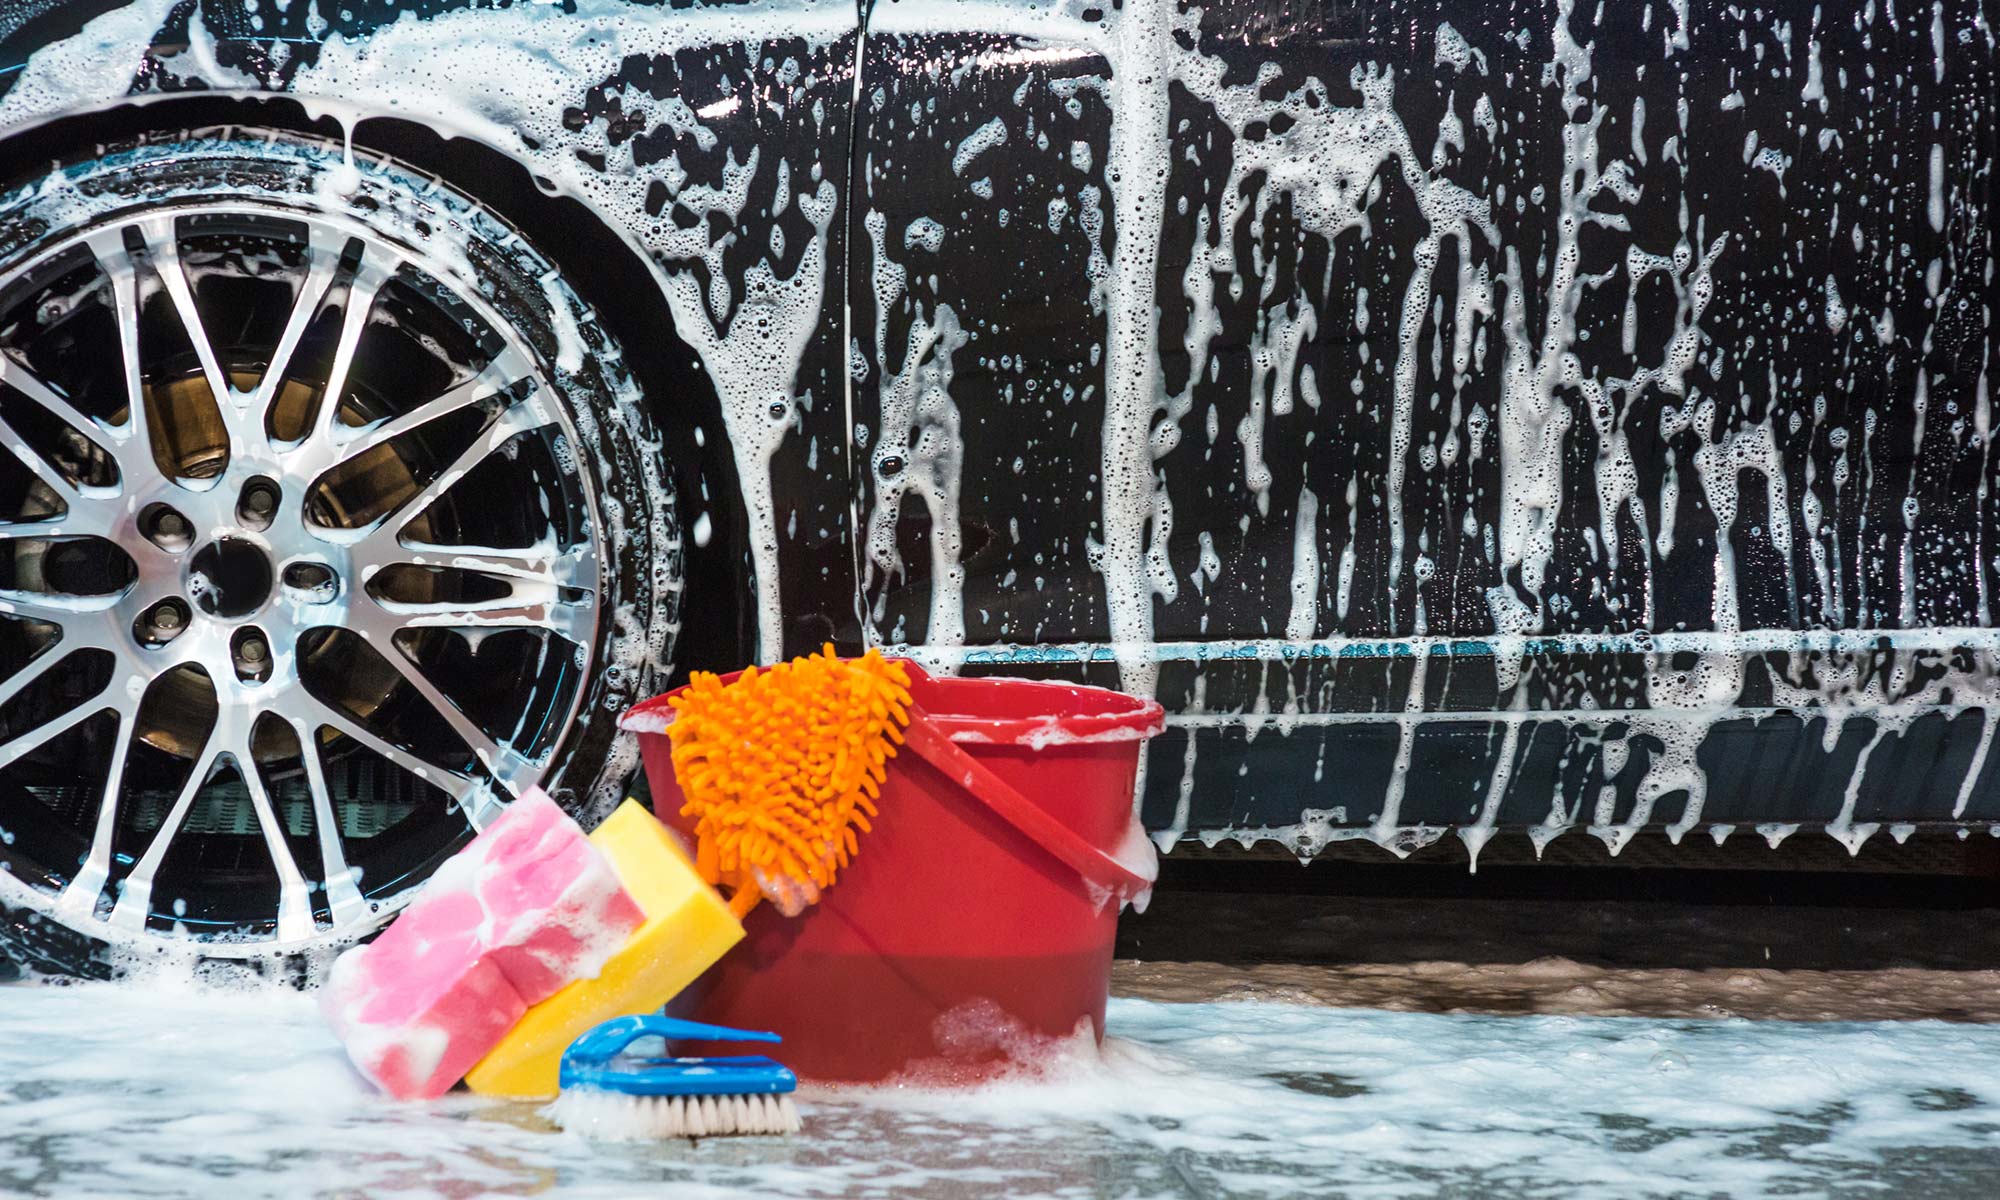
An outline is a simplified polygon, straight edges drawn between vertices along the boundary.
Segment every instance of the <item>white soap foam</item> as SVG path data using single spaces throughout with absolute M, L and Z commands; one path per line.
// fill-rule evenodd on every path
M 1900 1186 L 1973 1194 L 1991 1168 L 1991 1126 L 2000 1107 L 2000 1028 L 1927 1022 L 1814 1024 L 1561 1017 L 1492 1018 L 1343 1010 L 1265 1002 L 1171 1004 L 1114 999 L 1102 1058 L 1079 1045 L 1039 1073 L 977 1092 L 907 1090 L 808 1092 L 800 1101 L 806 1129 L 792 1138 L 605 1145 L 554 1130 L 533 1106 L 454 1095 L 428 1105 L 387 1102 L 353 1074 L 305 995 L 89 987 L 0 987 L 0 1074 L 9 1088 L 0 1170 L 43 1191 L 145 1197 L 208 1194 L 225 1175 L 231 1196 L 278 1198 L 320 1193 L 456 1196 L 561 1189 L 565 1196 L 620 1197 L 668 1186 L 677 1195 L 807 1194 L 1048 1196 L 1100 1192 L 1112 1178 L 1121 1194 L 1319 1195 L 1554 1192 L 1589 1199 L 1679 1194 L 1776 1195 Z

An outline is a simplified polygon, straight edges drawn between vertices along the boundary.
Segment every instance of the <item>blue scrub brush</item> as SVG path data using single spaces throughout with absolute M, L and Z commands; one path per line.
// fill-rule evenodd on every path
M 801 1129 L 800 1117 L 790 1096 L 797 1084 L 795 1073 L 765 1056 L 691 1057 L 644 1057 L 625 1053 L 630 1044 L 641 1038 L 727 1042 L 781 1042 L 777 1034 L 736 1030 L 649 1014 L 617 1018 L 599 1025 L 577 1038 L 562 1056 L 559 1075 L 561 1095 L 547 1113 L 561 1127 L 601 1139 L 693 1138 L 749 1134 L 789 1134 Z

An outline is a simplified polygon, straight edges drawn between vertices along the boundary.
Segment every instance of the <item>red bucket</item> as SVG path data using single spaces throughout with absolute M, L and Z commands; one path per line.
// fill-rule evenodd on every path
M 1143 900 L 1157 861 L 1131 810 L 1139 752 L 1164 725 L 1161 705 L 1103 689 L 1024 680 L 933 678 L 907 662 L 916 708 L 905 745 L 891 762 L 873 830 L 820 904 L 789 920 L 766 904 L 749 914 L 746 939 L 672 1005 L 676 1016 L 783 1034 L 782 1059 L 802 1077 L 823 1082 L 875 1082 L 898 1076 L 927 1083 L 970 1083 L 1014 1067 L 1052 1039 L 1072 1039 L 1085 1026 L 1102 1038 L 1117 913 L 1125 900 Z M 674 715 L 664 695 L 635 707 L 623 723 L 638 734 L 656 811 L 667 824 L 688 832 L 665 729 Z

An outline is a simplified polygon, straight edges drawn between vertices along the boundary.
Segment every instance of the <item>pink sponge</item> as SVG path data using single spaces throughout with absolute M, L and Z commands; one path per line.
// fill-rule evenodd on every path
M 384 1091 L 401 1099 L 427 1099 L 443 1095 L 505 1035 L 526 1011 L 526 1004 L 494 964 L 478 958 L 459 955 L 414 961 L 393 953 L 370 953 L 372 946 L 349 950 L 336 961 L 322 995 L 322 1009 L 358 1069 Z
M 578 978 L 593 977 L 644 921 L 643 911 L 623 888 L 610 864 L 560 808 L 541 791 L 532 789 L 436 873 L 410 907 L 373 943 L 351 949 L 337 959 L 322 994 L 322 1010 L 358 1068 L 386 1092 L 404 1099 L 436 1097 L 447 1091 L 511 1029 L 526 1009 Z

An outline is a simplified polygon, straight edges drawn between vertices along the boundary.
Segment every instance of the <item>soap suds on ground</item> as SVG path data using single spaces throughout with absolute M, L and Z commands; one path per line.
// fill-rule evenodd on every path
M 1052 1082 L 1012 1084 L 971 1096 L 915 1092 L 807 1096 L 804 1136 L 598 1147 L 553 1130 L 534 1107 L 457 1095 L 430 1106 L 386 1102 L 354 1076 L 306 996 L 291 992 L 211 993 L 166 985 L 53 987 L 21 984 L 0 991 L 0 1192 L 140 1197 L 212 1195 L 223 1179 L 231 1197 L 558 1195 L 621 1197 L 669 1186 L 676 1196 L 1025 1196 L 1558 1195 L 1566 1197 L 1821 1194 L 1880 1187 L 1880 1194 L 1987 1197 L 2000 1150 L 2000 1027 L 1927 1021 L 1881 1023 L 1458 1016 L 1259 1002 L 1180 1004 L 1114 998 L 1103 1060 L 1065 1062 Z

